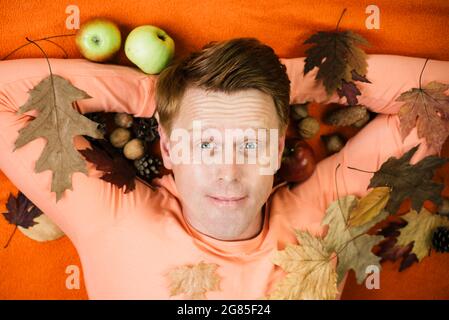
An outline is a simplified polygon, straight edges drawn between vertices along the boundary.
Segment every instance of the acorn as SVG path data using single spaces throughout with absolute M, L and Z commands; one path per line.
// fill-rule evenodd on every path
M 291 111 L 291 117 L 295 120 L 300 120 L 308 116 L 308 106 L 309 102 L 305 102 L 307 103 L 298 104 L 294 104 L 290 105 Z
M 329 154 L 337 153 L 338 152 L 343 148 L 345 144 L 345 140 L 341 135 L 337 134 L 331 134 L 329 135 L 321 136 L 321 140 L 324 142 L 326 149 Z
M 302 138 L 306 139 L 310 139 L 311 138 L 316 134 L 317 134 L 320 128 L 320 124 L 319 123 L 315 118 L 308 116 L 304 118 L 298 123 L 299 134 L 300 134 Z
M 135 160 L 140 158 L 144 156 L 145 152 L 145 150 L 144 145 L 142 140 L 137 138 L 135 138 L 126 143 L 124 147 L 123 152 L 126 158 L 131 160 Z
M 131 136 L 131 132 L 124 128 L 119 128 L 121 127 L 117 128 L 111 133 L 110 137 L 110 141 L 113 146 L 117 148 L 121 148 L 130 140 Z
M 133 117 L 131 114 L 123 113 L 116 113 L 114 119 L 115 124 L 120 127 L 125 128 L 129 128 L 132 126 L 133 122 Z

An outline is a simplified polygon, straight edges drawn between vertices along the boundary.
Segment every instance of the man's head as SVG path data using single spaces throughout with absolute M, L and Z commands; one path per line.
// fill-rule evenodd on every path
M 174 62 L 160 73 L 157 83 L 156 94 L 157 116 L 160 124 L 161 146 L 164 165 L 173 171 L 176 185 L 180 195 L 184 214 L 189 223 L 199 231 L 215 238 L 225 240 L 239 240 L 252 237 L 260 230 L 261 210 L 270 193 L 273 185 L 273 174 L 264 174 L 267 165 L 262 159 L 276 159 L 276 163 L 280 162 L 289 115 L 290 83 L 284 66 L 271 48 L 252 38 L 240 38 L 222 42 L 211 42 L 201 50 Z

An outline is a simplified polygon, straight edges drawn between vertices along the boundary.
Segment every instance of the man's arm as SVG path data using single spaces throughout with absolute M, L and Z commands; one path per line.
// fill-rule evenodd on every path
M 424 65 L 426 59 L 401 56 L 387 55 L 368 55 L 368 71 L 367 78 L 373 83 L 356 83 L 363 95 L 358 97 L 359 103 L 380 114 L 354 137 L 350 139 L 341 151 L 321 161 L 313 174 L 309 179 L 292 190 L 299 203 L 313 204 L 317 209 L 309 212 L 302 210 L 297 213 L 301 215 L 320 214 L 322 217 L 300 217 L 305 221 L 321 221 L 329 204 L 341 196 L 352 194 L 362 197 L 367 193 L 367 187 L 373 174 L 356 171 L 347 167 L 353 167 L 372 172 L 377 171 L 385 160 L 392 156 L 399 157 L 411 148 L 419 144 L 421 145 L 411 160 L 412 164 L 436 151 L 428 148 L 424 138 L 418 138 L 416 127 L 403 142 L 400 133 L 400 123 L 397 114 L 402 103 L 394 101 L 402 92 L 419 87 L 419 76 Z M 308 101 L 313 101 L 321 103 L 329 103 L 333 102 L 344 103 L 344 98 L 339 98 L 336 93 L 328 99 L 323 86 L 314 80 L 317 70 L 316 68 L 304 77 L 303 73 L 304 58 L 283 60 L 291 81 L 291 103 L 302 103 Z M 429 60 L 422 77 L 423 86 L 432 80 L 449 84 L 449 61 Z M 348 273 L 338 287 L 338 298 L 340 300 Z
M 316 204 L 323 213 L 330 203 L 337 199 L 337 189 L 340 196 L 351 194 L 362 196 L 367 193 L 367 187 L 373 174 L 356 171 L 347 167 L 353 167 L 372 172 L 377 171 L 383 163 L 391 156 L 398 157 L 416 145 L 421 145 L 410 162 L 415 163 L 421 159 L 436 152 L 428 148 L 424 138 L 418 138 L 416 127 L 403 142 L 400 133 L 400 123 L 397 114 L 402 103 L 394 101 L 401 93 L 415 87 L 419 87 L 419 76 L 424 65 L 425 59 L 402 56 L 388 55 L 368 55 L 368 70 L 367 77 L 372 83 L 357 83 L 362 93 L 358 98 L 360 104 L 364 104 L 372 111 L 381 113 L 354 137 L 350 139 L 341 151 L 325 159 L 318 164 L 314 173 L 308 180 L 296 187 L 293 191 L 296 195 L 305 201 Z M 327 99 L 325 91 L 322 85 L 314 80 L 317 70 L 316 68 L 304 77 L 302 74 L 304 58 L 283 60 L 291 81 L 291 103 L 298 103 L 307 101 L 326 102 L 344 102 L 344 98 L 339 98 L 337 94 Z M 422 77 L 423 86 L 432 80 L 449 83 L 449 61 L 429 60 Z
M 34 110 L 18 116 L 16 112 L 28 99 L 30 90 L 39 82 L 50 74 L 45 59 L 22 59 L 0 62 L 0 170 L 38 207 L 46 214 L 76 243 L 77 238 L 88 235 L 110 223 L 125 211 L 131 214 L 136 202 L 152 191 L 140 182 L 136 180 L 136 189 L 125 195 L 123 190 L 100 179 L 102 172 L 96 170 L 92 163 L 87 162 L 88 176 L 78 171 L 72 175 L 73 190 L 66 190 L 61 198 L 57 203 L 55 193 L 51 191 L 51 170 L 35 174 L 34 167 L 46 143 L 45 139 L 39 138 L 13 152 L 14 143 L 18 136 L 18 131 L 22 128 L 38 113 Z M 132 68 L 120 66 L 95 63 L 80 59 L 50 59 L 53 74 L 59 75 L 70 81 L 73 85 L 86 92 L 94 98 L 76 101 L 73 106 L 82 113 L 101 111 L 110 112 L 126 112 L 141 117 L 150 117 L 154 111 L 154 87 L 155 77 L 146 75 Z M 80 135 L 73 140 L 77 149 L 90 147 L 89 142 Z

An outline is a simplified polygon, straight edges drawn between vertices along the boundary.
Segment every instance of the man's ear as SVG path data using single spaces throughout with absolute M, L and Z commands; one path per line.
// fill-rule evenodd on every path
M 158 130 L 160 138 L 160 146 L 161 154 L 164 166 L 167 169 L 172 170 L 172 163 L 170 157 L 170 138 L 168 134 L 159 122 L 158 129 Z

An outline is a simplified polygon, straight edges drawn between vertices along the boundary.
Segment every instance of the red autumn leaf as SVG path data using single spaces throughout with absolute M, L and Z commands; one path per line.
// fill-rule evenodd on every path
M 96 169 L 105 172 L 100 178 L 121 188 L 125 185 L 125 193 L 135 190 L 136 169 L 130 164 L 126 158 L 118 152 L 111 146 L 110 146 L 106 140 L 97 140 L 95 141 L 91 141 L 91 145 L 94 149 L 84 149 L 79 151 L 86 159 L 88 161 L 96 165 Z
M 392 221 L 386 226 L 378 231 L 376 235 L 382 235 L 386 237 L 379 245 L 379 251 L 375 254 L 382 258 L 381 262 L 386 261 L 391 261 L 395 262 L 399 259 L 402 259 L 399 269 L 400 272 L 408 268 L 414 263 L 418 261 L 416 254 L 411 253 L 413 247 L 413 243 L 411 243 L 406 246 L 396 246 L 397 241 L 396 237 L 400 235 L 399 229 L 403 228 L 407 223 L 405 220 L 401 219 L 398 221 Z
M 346 80 L 342 79 L 342 81 L 341 88 L 337 88 L 337 92 L 340 98 L 342 97 L 346 97 L 347 102 L 349 106 L 354 106 L 358 104 L 358 101 L 357 96 L 361 94 L 360 90 L 356 87 L 356 85 L 353 81 L 347 82 Z M 351 74 L 352 76 L 352 80 L 357 81 L 368 83 L 372 83 L 364 76 L 359 75 L 355 70 L 352 70 Z
M 357 104 L 358 102 L 357 95 L 361 95 L 360 91 L 356 86 L 354 82 L 347 82 L 343 79 L 342 82 L 341 89 L 337 89 L 337 92 L 340 98 L 342 97 L 346 97 L 347 103 L 352 106 Z

